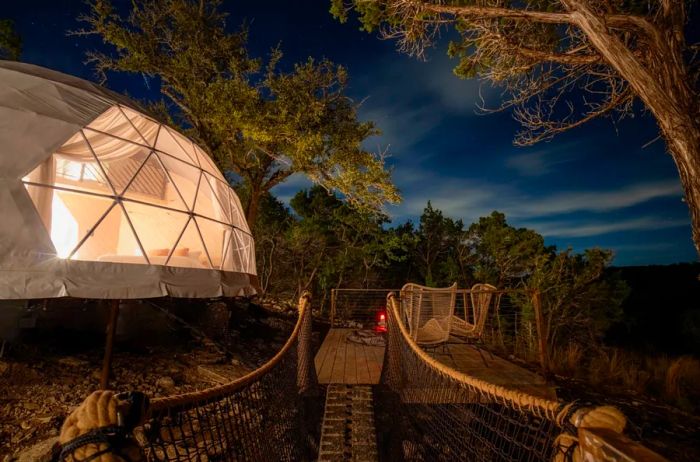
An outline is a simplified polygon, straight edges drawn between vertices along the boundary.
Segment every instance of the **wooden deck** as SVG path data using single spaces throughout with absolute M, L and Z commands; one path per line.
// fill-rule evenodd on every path
M 378 384 L 380 377 L 384 355 L 384 347 L 370 346 L 348 341 L 346 337 L 355 330 L 335 328 L 329 331 L 315 358 L 315 365 L 319 383 L 324 384 L 336 383 L 341 384 Z
M 444 346 L 426 350 L 435 359 L 456 370 L 491 383 L 527 393 L 534 396 L 556 400 L 555 388 L 549 384 L 539 375 L 476 346 L 454 339 Z M 384 347 L 369 346 L 347 341 L 347 336 L 355 330 L 335 328 L 329 331 L 315 358 L 315 365 L 319 383 L 324 384 L 378 384 L 380 377 L 384 356 Z
M 440 347 L 427 351 L 435 359 L 456 370 L 491 383 L 527 393 L 534 396 L 551 399 L 556 399 L 556 392 L 554 387 L 548 384 L 543 377 L 520 366 L 490 353 L 484 349 L 457 341 L 449 342 L 444 348 Z

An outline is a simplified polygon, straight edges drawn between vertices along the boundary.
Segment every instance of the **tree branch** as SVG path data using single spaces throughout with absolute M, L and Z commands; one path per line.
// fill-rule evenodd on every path
M 454 6 L 429 4 L 419 1 L 423 6 L 424 10 L 440 14 L 481 19 L 493 18 L 524 19 L 541 23 L 558 24 L 577 24 L 573 15 L 568 12 L 545 12 L 533 10 L 523 10 L 514 8 L 492 7 L 487 7 L 475 5 Z M 611 28 L 632 26 L 647 31 L 652 25 L 643 17 L 625 14 L 610 14 L 602 16 L 602 20 Z M 415 3 L 417 0 L 406 0 Z

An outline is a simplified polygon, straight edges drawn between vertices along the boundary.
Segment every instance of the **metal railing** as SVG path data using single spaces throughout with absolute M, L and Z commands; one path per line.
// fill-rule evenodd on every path
M 377 313 L 386 310 L 386 300 L 387 295 L 396 289 L 385 289 L 381 288 L 371 289 L 359 289 L 340 288 L 331 290 L 331 298 L 330 321 L 331 327 L 351 325 L 358 325 L 364 327 L 369 327 L 375 320 Z
M 536 291 L 510 289 L 492 291 L 491 303 L 482 329 L 483 333 L 477 340 L 483 343 L 484 347 L 506 357 L 514 357 L 531 364 L 538 364 L 544 376 L 548 375 L 550 368 L 547 346 L 547 335 L 542 320 L 540 296 Z M 371 328 L 376 321 L 377 313 L 386 311 L 388 293 L 400 293 L 401 289 L 358 289 L 338 288 L 331 291 L 330 327 L 358 327 Z M 476 314 L 478 308 L 474 306 L 480 294 L 487 292 L 467 289 L 456 289 L 454 315 L 472 324 L 476 323 Z

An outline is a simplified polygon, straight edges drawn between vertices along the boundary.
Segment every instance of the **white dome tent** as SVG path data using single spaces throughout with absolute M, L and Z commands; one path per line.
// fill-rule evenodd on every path
M 0 61 L 0 282 L 0 299 L 25 299 L 69 296 L 87 298 L 120 299 L 169 296 L 182 297 L 207 297 L 253 295 L 256 282 L 254 243 L 238 198 L 207 154 L 191 140 L 144 114 L 126 98 L 83 80 L 28 64 Z

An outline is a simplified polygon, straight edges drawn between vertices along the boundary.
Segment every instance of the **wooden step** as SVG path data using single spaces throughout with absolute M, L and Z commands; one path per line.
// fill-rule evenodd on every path
M 361 385 L 330 384 L 327 391 L 318 462 L 375 462 L 379 459 L 377 452 L 372 390 L 371 386 Z

